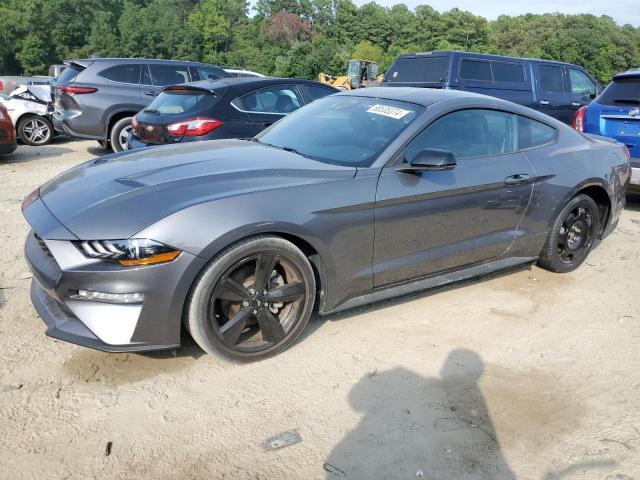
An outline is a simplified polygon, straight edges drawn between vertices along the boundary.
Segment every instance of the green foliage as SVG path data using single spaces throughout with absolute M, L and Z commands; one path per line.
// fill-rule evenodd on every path
M 350 0 L 258 0 L 255 4 L 255 16 L 249 16 L 248 0 L 5 0 L 0 6 L 0 18 L 4 19 L 0 33 L 0 73 L 45 73 L 49 65 L 70 58 L 96 55 L 188 59 L 248 68 L 265 74 L 315 78 L 320 71 L 336 75 L 345 73 L 348 59 L 358 57 L 380 62 L 383 72 L 398 54 L 441 49 L 455 49 L 566 61 L 582 65 L 604 84 L 614 73 L 640 65 L 640 30 L 629 25 L 619 26 L 608 16 L 550 14 L 540 15 L 503 16 L 492 22 L 457 8 L 441 13 L 426 4 L 411 10 L 403 3 L 387 8 L 372 1 L 359 7 Z

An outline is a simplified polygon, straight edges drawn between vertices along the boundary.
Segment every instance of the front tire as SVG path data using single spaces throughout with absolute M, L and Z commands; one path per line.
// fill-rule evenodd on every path
M 599 211 L 596 203 L 592 198 L 584 194 L 580 194 L 570 200 L 557 217 L 537 262 L 544 268 L 553 272 L 566 273 L 574 270 L 580 266 L 587 257 L 593 246 L 600 228 Z
M 212 259 L 195 280 L 187 301 L 184 321 L 195 342 L 209 354 L 226 356 L 239 361 L 249 361 L 263 359 L 277 354 L 288 348 L 304 329 L 310 317 L 314 306 L 316 289 L 314 272 L 307 258 L 295 245 L 279 237 L 265 235 L 243 240 L 225 249 Z
M 48 118 L 37 115 L 28 115 L 23 117 L 18 121 L 17 131 L 18 137 L 24 144 L 32 146 L 43 146 L 49 144 L 52 140 L 54 135 L 54 131 L 52 123 Z
M 111 147 L 114 152 L 119 152 L 127 150 L 127 138 L 129 133 L 131 129 L 131 117 L 126 117 L 117 121 L 112 127 L 110 132 L 109 139 Z

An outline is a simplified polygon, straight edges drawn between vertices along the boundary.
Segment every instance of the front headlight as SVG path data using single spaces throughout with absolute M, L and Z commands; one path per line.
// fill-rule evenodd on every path
M 150 239 L 126 239 L 124 240 L 100 240 L 76 242 L 76 244 L 87 257 L 116 262 L 124 266 L 134 266 L 147 265 L 168 262 L 173 260 L 178 257 L 181 251 L 175 248 Z

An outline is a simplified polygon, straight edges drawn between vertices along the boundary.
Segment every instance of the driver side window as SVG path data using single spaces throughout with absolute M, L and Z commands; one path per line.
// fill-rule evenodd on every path
M 517 150 L 517 115 L 499 111 L 480 109 L 469 109 L 452 112 L 438 119 L 421 132 L 405 149 L 405 158 L 411 159 L 419 152 L 425 149 L 435 149 L 448 151 L 454 154 L 457 159 L 498 155 L 512 153 Z

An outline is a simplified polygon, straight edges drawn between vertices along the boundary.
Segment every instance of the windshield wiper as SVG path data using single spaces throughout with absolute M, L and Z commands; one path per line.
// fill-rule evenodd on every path
M 146 109 L 145 108 L 144 113 L 154 114 L 158 114 L 160 113 L 159 110 L 155 109 Z
M 281 146 L 270 144 L 271 143 L 262 142 L 256 138 L 244 138 L 241 140 L 253 141 L 269 147 L 275 148 L 281 150 L 296 154 L 306 158 L 314 159 L 313 157 L 307 154 L 300 152 L 292 147 L 285 146 Z
M 262 143 L 256 138 L 254 137 L 242 137 L 244 138 L 240 138 L 237 140 L 248 141 L 258 143 Z
M 283 146 L 281 147 L 276 147 L 285 151 L 293 153 L 299 155 L 303 157 L 313 159 L 311 158 L 314 158 L 309 155 L 304 153 L 302 153 L 292 147 Z
M 636 99 L 614 99 L 615 104 L 616 103 L 627 104 L 636 105 L 640 105 L 640 100 Z

